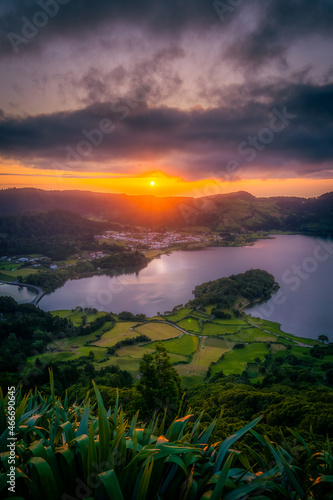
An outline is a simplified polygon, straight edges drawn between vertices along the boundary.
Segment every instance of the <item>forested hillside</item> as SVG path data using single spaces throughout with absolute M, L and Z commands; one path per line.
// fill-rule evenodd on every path
M 61 210 L 56 210 L 46 213 L 41 213 L 33 215 L 20 215 L 4 216 L 0 217 L 0 255 L 43 254 L 55 260 L 62 260 L 79 250 L 92 249 L 99 246 L 94 240 L 94 236 L 106 228 L 105 223 L 97 222 L 86 219 L 75 213 L 72 213 Z
M 164 228 L 172 228 L 187 227 L 191 228 L 204 227 L 216 231 L 266 231 L 277 230 L 330 235 L 333 230 L 333 193 L 328 193 L 313 199 L 290 197 L 257 198 L 246 192 L 240 192 L 195 198 L 189 197 L 174 197 L 134 196 L 76 191 L 44 191 L 25 187 L 24 189 L 8 189 L 0 191 L 0 215 L 29 214 L 59 209 L 67 210 L 85 216 L 97 216 L 109 221 L 125 224 Z

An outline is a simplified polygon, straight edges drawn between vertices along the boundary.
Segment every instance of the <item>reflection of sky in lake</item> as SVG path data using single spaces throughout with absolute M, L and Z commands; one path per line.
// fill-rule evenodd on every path
M 32 302 L 35 297 L 37 294 L 31 290 L 26 288 L 27 287 L 20 287 L 13 285 L 4 284 L 0 284 L 0 296 L 10 296 L 14 298 L 17 302 L 22 303 L 27 303 Z
M 286 297 L 282 305 L 274 305 L 272 299 L 264 306 L 257 306 L 251 312 L 267 319 L 281 323 L 287 332 L 314 338 L 320 333 L 332 336 L 333 314 L 333 298 L 331 280 L 333 273 L 333 255 L 325 261 L 318 263 L 318 268 L 306 279 L 301 281 L 299 288 L 293 292 L 289 285 L 282 282 L 282 275 L 294 265 L 301 265 L 304 259 L 313 256 L 314 249 L 318 246 L 318 239 L 296 235 L 291 236 L 279 235 L 275 239 L 259 240 L 251 247 L 216 247 L 198 251 L 178 252 L 154 260 L 144 269 L 137 273 L 112 277 L 104 275 L 69 281 L 62 287 L 42 299 L 39 306 L 45 310 L 70 309 L 78 305 L 95 307 L 101 310 L 117 312 L 127 310 L 136 313 L 142 312 L 151 316 L 171 309 L 176 305 L 186 302 L 193 297 L 192 292 L 196 285 L 225 276 L 242 272 L 252 268 L 261 268 L 273 274 L 281 286 L 281 293 Z M 261 313 L 271 310 L 269 315 Z

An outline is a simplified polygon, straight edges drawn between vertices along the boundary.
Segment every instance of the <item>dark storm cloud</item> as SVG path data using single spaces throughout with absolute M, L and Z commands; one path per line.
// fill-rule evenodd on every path
M 78 2 L 74 0 L 2 0 L 0 8 L 1 21 L 0 44 L 0 54 L 11 54 L 13 49 L 7 35 L 10 33 L 21 34 L 25 22 L 22 18 L 32 21 L 37 12 L 44 11 L 57 13 L 48 15 L 48 24 L 40 29 L 40 35 L 36 44 L 27 44 L 27 48 L 34 50 L 38 43 L 43 43 L 47 37 L 58 35 L 67 38 L 74 38 L 80 35 L 93 35 L 98 37 L 100 33 L 97 29 L 105 25 L 112 27 L 117 24 L 141 26 L 143 30 L 158 34 L 168 33 L 172 37 L 176 36 L 182 29 L 190 26 L 204 28 L 221 23 L 210 1 L 194 0 L 159 0 L 155 1 L 147 0 L 82 0 Z
M 315 174 L 319 176 L 327 169 L 327 162 L 333 162 L 333 85 L 317 86 L 306 84 L 295 84 L 284 89 L 279 85 L 267 89 L 271 97 L 268 105 L 253 99 L 241 106 L 220 107 L 213 109 L 195 109 L 188 111 L 164 107 L 150 109 L 145 102 L 120 100 L 116 103 L 102 103 L 89 106 L 82 110 L 21 118 L 6 117 L 0 121 L 0 151 L 5 157 L 24 160 L 43 162 L 44 168 L 50 168 L 53 159 L 63 163 L 68 151 L 76 151 L 80 157 L 76 164 L 67 164 L 68 169 L 81 170 L 86 161 L 99 161 L 112 172 L 114 163 L 125 161 L 133 165 L 146 157 L 153 157 L 167 161 L 170 154 L 175 155 L 177 166 L 185 178 L 203 178 L 209 173 L 220 171 L 228 160 L 235 159 L 248 170 L 261 168 L 264 172 L 284 175 L 289 162 L 293 161 L 294 174 Z M 245 153 L 249 147 L 249 137 L 266 136 L 274 113 L 273 108 L 288 115 L 288 123 L 267 145 L 263 143 L 252 161 L 250 152 Z M 104 119 L 113 120 L 112 132 L 101 135 L 96 133 Z M 95 142 L 86 155 L 79 146 L 81 141 Z M 180 159 L 186 157 L 186 163 L 177 160 L 177 153 Z M 279 118 L 276 124 L 280 126 L 283 122 Z M 95 136 L 89 135 L 95 129 Z M 299 167 L 294 166 L 299 161 Z
M 179 75 L 171 63 L 177 60 L 185 57 L 185 53 L 181 48 L 173 44 L 155 52 L 149 56 L 143 56 L 129 67 L 122 64 L 118 65 L 111 70 L 106 72 L 104 68 L 99 68 L 92 66 L 85 70 L 83 74 L 79 76 L 72 70 L 70 73 L 57 75 L 58 85 L 58 89 L 61 96 L 69 95 L 74 101 L 81 104 L 89 105 L 97 102 L 116 99 L 119 89 L 126 89 L 130 90 L 145 85 L 149 96 L 149 102 L 156 103 L 174 94 L 181 86 L 183 82 Z
M 74 39 L 82 35 L 98 37 L 102 35 L 101 28 L 106 27 L 110 29 L 116 25 L 141 27 L 142 31 L 153 36 L 165 35 L 173 39 L 180 33 L 190 27 L 200 30 L 206 30 L 213 26 L 221 26 L 221 31 L 246 8 L 256 19 L 256 26 L 253 31 L 242 36 L 242 30 L 238 35 L 239 40 L 226 51 L 236 63 L 241 61 L 255 66 L 277 57 L 284 60 L 288 45 L 297 38 L 313 34 L 332 35 L 333 15 L 333 0 L 321 0 L 316 2 L 312 0 L 250 0 L 228 10 L 221 21 L 218 13 L 220 9 L 218 1 L 192 0 L 93 0 L 27 0 L 2 0 L 0 7 L 1 22 L 0 27 L 0 55 L 13 54 L 13 48 L 7 33 L 22 34 L 22 29 L 27 20 L 32 22 L 37 12 L 46 12 L 47 23 L 38 30 L 38 36 L 30 38 L 35 43 L 28 43 L 23 47 L 27 50 L 34 50 L 56 35 L 63 38 Z M 228 4 L 227 0 L 219 4 Z
M 242 37 L 227 50 L 227 55 L 237 63 L 241 63 L 254 68 L 275 58 L 286 64 L 286 54 L 290 44 L 299 38 L 314 34 L 331 37 L 333 33 L 333 0 L 322 0 L 318 1 L 308 0 L 260 0 L 257 4 L 254 0 L 253 4 L 259 6 L 259 21 L 254 31 Z

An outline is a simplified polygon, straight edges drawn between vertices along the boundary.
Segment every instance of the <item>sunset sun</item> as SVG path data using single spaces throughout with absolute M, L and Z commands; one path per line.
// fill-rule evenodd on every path
M 154 180 L 153 182 L 152 180 L 150 183 L 151 186 L 154 186 L 155 184 Z

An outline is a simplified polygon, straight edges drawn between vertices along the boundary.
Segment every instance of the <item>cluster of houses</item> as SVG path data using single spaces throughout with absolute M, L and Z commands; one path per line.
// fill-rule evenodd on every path
M 13 264 L 22 264 L 26 262 L 30 262 L 33 266 L 34 267 L 38 267 L 41 265 L 39 261 L 40 261 L 40 258 L 36 258 L 18 257 L 15 256 L 11 257 L 4 256 L 0 258 L 0 261 L 6 261 Z
M 166 248 L 176 244 L 195 243 L 206 241 L 208 239 L 208 235 L 186 235 L 168 231 L 162 234 L 157 232 L 150 232 L 142 235 L 142 233 L 133 235 L 133 233 L 124 232 L 106 231 L 106 235 L 100 236 L 97 238 L 109 239 L 115 241 L 124 241 L 131 248 L 139 247 L 145 245 L 151 249 L 157 249 Z
M 99 251 L 95 252 L 91 252 L 90 255 L 90 260 L 95 259 L 99 259 L 106 256 L 102 251 Z

